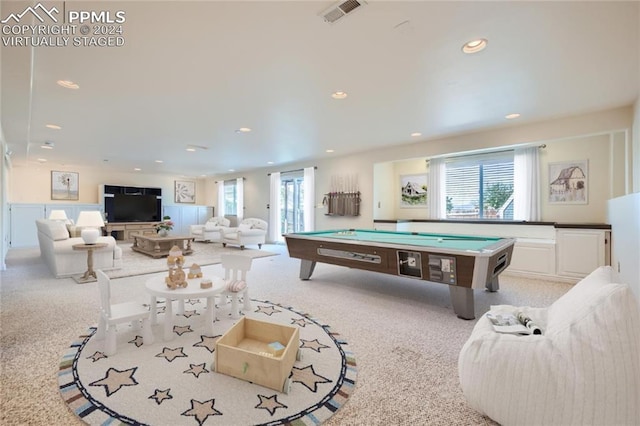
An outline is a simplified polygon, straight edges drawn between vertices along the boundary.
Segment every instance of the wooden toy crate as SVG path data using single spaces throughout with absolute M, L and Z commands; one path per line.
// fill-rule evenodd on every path
M 297 327 L 282 325 L 243 317 L 216 342 L 214 356 L 214 362 L 215 372 L 224 374 L 276 390 L 288 393 L 290 385 L 289 376 L 296 359 L 300 359 L 299 350 L 299 331 Z M 273 342 L 280 342 L 285 348 L 275 355 L 269 344 Z

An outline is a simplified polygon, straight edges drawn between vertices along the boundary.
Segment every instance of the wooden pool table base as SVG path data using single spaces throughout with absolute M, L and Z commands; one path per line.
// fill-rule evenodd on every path
M 499 289 L 498 275 L 509 266 L 515 240 L 494 238 L 484 248 L 475 250 L 447 248 L 442 249 L 439 243 L 432 246 L 374 241 L 358 240 L 342 240 L 328 236 L 319 236 L 302 233 L 285 235 L 290 257 L 301 259 L 300 272 L 300 279 L 306 280 L 310 279 L 318 262 L 421 280 L 432 283 L 445 284 L 449 286 L 452 306 L 455 313 L 460 318 L 469 320 L 475 318 L 474 299 L 474 289 L 485 288 L 493 293 Z M 418 238 L 421 234 L 410 234 L 409 238 Z M 399 239 L 407 238 L 407 234 L 401 234 Z
M 474 291 L 472 288 L 453 286 L 449 286 L 450 296 L 451 301 L 454 312 L 459 318 L 467 320 L 475 319 L 475 314 Z M 299 276 L 301 280 L 309 280 L 314 271 L 317 262 L 311 260 L 301 259 L 300 272 Z M 486 283 L 486 290 L 492 292 L 497 292 L 499 289 L 499 283 L 498 276 L 495 276 L 491 281 Z

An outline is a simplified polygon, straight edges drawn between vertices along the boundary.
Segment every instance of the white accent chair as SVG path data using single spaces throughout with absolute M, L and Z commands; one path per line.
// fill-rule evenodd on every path
M 479 319 L 459 356 L 459 376 L 462 390 L 470 406 L 500 424 L 511 425 L 637 425 L 640 417 L 640 307 L 628 285 L 616 283 L 617 276 L 609 265 L 597 269 L 574 286 L 548 308 L 518 308 L 502 305 L 491 310 L 511 310 L 520 309 L 542 328 L 543 335 L 519 335 L 501 334 L 494 331 L 486 315 Z
M 226 285 L 225 289 L 221 294 L 221 304 L 227 304 L 229 296 L 231 299 L 231 317 L 235 319 L 239 318 L 241 313 L 239 306 L 239 299 L 241 295 L 243 299 L 243 306 L 242 310 L 247 311 L 252 309 L 248 291 L 247 278 L 247 273 L 250 269 L 252 264 L 252 258 L 244 255 L 228 254 L 221 254 L 221 264 L 225 272 L 224 278 Z
M 111 304 L 111 299 L 110 278 L 101 270 L 96 271 L 101 303 L 98 327 L 96 334 L 96 339 L 101 340 L 106 339 L 104 347 L 104 351 L 105 355 L 109 356 L 116 353 L 116 325 L 122 323 L 130 322 L 133 329 L 140 329 L 140 321 L 142 325 L 143 344 L 148 345 L 153 344 L 154 339 L 152 334 L 149 308 L 140 303 L 132 302 L 128 302 L 117 304 Z
M 223 230 L 222 243 L 225 248 L 227 244 L 238 245 L 243 250 L 247 244 L 257 244 L 259 249 L 265 243 L 268 225 L 266 221 L 256 218 L 246 218 L 241 221 L 238 227 L 227 228 Z
M 195 238 L 193 240 L 200 240 L 206 242 L 221 242 L 223 229 L 230 227 L 230 220 L 223 217 L 210 217 L 205 224 L 191 225 L 189 226 L 190 230 L 190 236 Z

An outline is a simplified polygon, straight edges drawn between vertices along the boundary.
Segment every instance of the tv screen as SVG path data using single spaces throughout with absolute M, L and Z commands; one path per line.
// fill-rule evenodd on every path
M 113 218 L 113 222 L 146 222 L 159 221 L 158 206 L 156 195 L 140 195 L 114 194 Z

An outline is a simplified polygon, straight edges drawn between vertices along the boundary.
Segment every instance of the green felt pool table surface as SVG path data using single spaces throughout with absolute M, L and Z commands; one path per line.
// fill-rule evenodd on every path
M 406 232 L 351 229 L 349 230 L 337 230 L 310 232 L 303 232 L 297 233 L 294 235 L 304 236 L 337 239 L 335 240 L 353 241 L 368 243 L 383 243 L 436 248 L 445 249 L 479 251 L 487 249 L 502 239 L 497 237 L 473 236 L 437 234 Z

